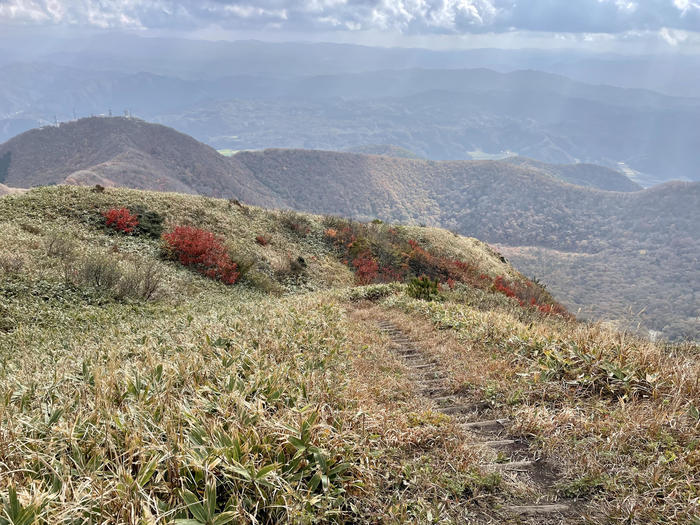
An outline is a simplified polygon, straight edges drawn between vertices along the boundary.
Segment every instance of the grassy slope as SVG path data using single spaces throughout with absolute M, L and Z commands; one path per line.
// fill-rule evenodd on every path
M 235 521 L 460 522 L 498 517 L 500 506 L 524 489 L 478 469 L 484 459 L 449 418 L 422 404 L 406 372 L 372 324 L 377 317 L 394 316 L 450 367 L 456 389 L 493 400 L 496 410 L 516 414 L 522 424 L 515 431 L 536 438 L 533 445 L 564 462 L 568 490 L 593 498 L 594 506 L 634 522 L 686 523 L 697 513 L 698 459 L 695 407 L 699 406 L 697 347 L 673 350 L 520 308 L 506 297 L 459 285 L 440 302 L 410 300 L 400 285 L 347 289 L 354 278 L 324 240 L 321 218 L 305 215 L 310 232 L 301 236 L 288 227 L 290 216 L 208 198 L 118 190 L 96 193 L 80 188 L 58 187 L 0 199 L 0 257 L 2 277 L 0 348 L 0 495 L 16 486 L 23 505 L 43 504 L 42 515 L 51 524 L 77 518 L 123 523 L 165 523 L 188 516 L 186 488 L 205 498 L 205 486 L 217 486 L 216 513 L 229 512 Z M 232 253 L 255 260 L 252 282 L 225 287 L 169 262 L 158 262 L 158 241 L 108 234 L 94 224 L 100 210 L 139 204 L 166 215 L 168 226 L 187 222 L 225 235 Z M 80 253 L 109 253 L 119 260 L 159 263 L 166 290 L 155 302 L 117 301 L 99 290 L 65 283 L 59 262 L 45 254 L 44 241 L 58 229 L 76 239 Z M 436 251 L 473 262 L 486 273 L 518 277 L 481 243 L 429 228 L 402 228 L 401 233 Z M 377 289 L 391 294 L 372 310 L 348 298 L 370 296 Z M 300 254 L 308 263 L 304 278 L 290 275 L 286 265 Z M 619 382 L 600 370 L 607 361 L 627 370 Z M 261 292 L 259 285 L 290 293 L 279 296 Z M 253 240 L 262 233 L 271 239 L 265 248 Z M 573 356 L 590 355 L 589 364 L 581 365 Z
M 309 211 L 338 213 L 366 220 L 376 217 L 387 220 L 441 225 L 457 232 L 516 249 L 504 249 L 519 270 L 552 284 L 561 300 L 574 311 L 581 307 L 591 318 L 618 319 L 631 328 L 641 322 L 642 327 L 663 332 L 664 338 L 699 338 L 697 319 L 700 307 L 698 299 L 700 237 L 695 226 L 700 208 L 700 183 L 669 183 L 643 191 L 628 193 L 602 191 L 565 184 L 540 172 L 513 165 L 504 172 L 502 162 L 432 162 L 313 151 L 268 150 L 242 153 L 235 157 L 295 208 Z M 537 252 L 545 253 L 544 262 L 538 261 Z
M 568 307 L 592 318 L 620 320 L 622 326 L 656 330 L 669 339 L 698 338 L 698 254 L 700 243 L 696 227 L 700 206 L 700 184 L 670 183 L 644 191 L 605 192 L 568 184 L 561 180 L 610 189 L 635 190 L 635 185 L 609 169 L 582 164 L 571 166 L 548 165 L 521 158 L 500 162 L 437 162 L 325 151 L 287 150 L 244 151 L 226 159 L 215 150 L 169 128 L 137 120 L 114 117 L 85 119 L 55 127 L 30 131 L 0 146 L 0 159 L 12 152 L 6 184 L 19 187 L 67 182 L 84 185 L 122 186 L 238 198 L 245 202 L 272 207 L 286 207 L 319 213 L 337 213 L 367 221 L 374 218 L 439 226 L 503 245 L 520 271 L 547 281 Z

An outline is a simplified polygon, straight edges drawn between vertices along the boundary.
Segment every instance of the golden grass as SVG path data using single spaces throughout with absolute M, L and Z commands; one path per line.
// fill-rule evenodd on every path
M 167 523 L 192 518 L 210 505 L 218 520 L 241 523 L 384 522 L 451 520 L 474 510 L 462 493 L 469 488 L 471 500 L 479 500 L 482 481 L 470 468 L 475 454 L 439 421 L 434 421 L 397 368 L 375 366 L 389 358 L 385 342 L 346 319 L 336 289 L 351 285 L 353 273 L 339 262 L 323 236 L 322 217 L 266 211 L 209 198 L 110 189 L 98 193 L 86 188 L 62 187 L 35 189 L 22 196 L 9 196 L 0 203 L 0 272 L 0 495 L 11 509 L 11 491 L 17 490 L 20 505 L 40 523 Z M 158 240 L 109 233 L 100 226 L 100 212 L 113 207 L 138 205 L 166 216 L 166 228 L 185 223 L 209 229 L 226 238 L 232 253 L 254 263 L 251 271 L 275 280 L 291 259 L 305 258 L 305 275 L 283 277 L 274 296 L 261 292 L 252 280 L 230 288 L 160 259 Z M 157 301 L 119 300 L 96 287 L 65 278 L 61 257 L 51 255 L 48 245 L 57 235 L 71 243 L 72 257 L 105 256 L 126 264 L 159 264 L 163 285 Z M 309 225 L 309 232 L 297 232 L 288 225 L 297 220 Z M 385 381 L 389 398 L 381 398 L 376 387 Z M 271 238 L 266 247 L 254 241 L 261 233 Z
M 456 388 L 493 401 L 499 411 L 517 421 L 511 431 L 534 441 L 539 449 L 558 463 L 564 474 L 562 494 L 591 498 L 603 517 L 628 523 L 692 523 L 700 514 L 698 487 L 700 483 L 700 419 L 696 408 L 700 405 L 700 351 L 693 345 L 674 347 L 649 342 L 595 325 L 568 322 L 542 318 L 524 322 L 510 312 L 500 309 L 482 311 L 454 303 L 427 303 L 395 295 L 384 302 L 396 321 L 424 343 L 444 365 L 451 369 Z M 416 321 L 416 315 L 426 320 L 422 323 Z
M 562 493 L 586 498 L 612 522 L 689 524 L 698 517 L 700 372 L 697 346 L 671 347 L 637 339 L 594 325 L 579 324 L 518 307 L 504 296 L 461 286 L 434 303 L 409 299 L 402 284 L 347 290 L 354 277 L 325 241 L 322 217 L 268 211 L 208 198 L 109 189 L 99 194 L 84 188 L 59 187 L 3 198 L 0 204 L 0 496 L 5 514 L 14 488 L 21 506 L 41 523 L 171 523 L 200 516 L 199 522 L 274 523 L 366 522 L 385 523 L 487 523 L 501 519 L 499 507 L 529 491 L 528 486 L 489 477 L 476 466 L 494 458 L 422 395 L 374 322 L 381 317 L 400 326 L 449 373 L 451 386 L 471 401 L 491 400 L 493 413 L 515 419 L 514 433 L 527 437 L 538 451 L 556 460 L 563 473 Z M 116 206 L 141 205 L 165 215 L 167 226 L 183 223 L 207 228 L 225 237 L 233 252 L 252 261 L 257 278 L 229 288 L 159 258 L 158 240 L 109 234 L 94 221 L 102 210 Z M 163 292 L 157 301 L 118 300 L 98 289 L 65 280 L 59 258 L 47 255 L 46 241 L 57 232 L 72 238 L 79 255 L 111 254 L 123 264 L 161 263 Z M 426 227 L 405 232 L 445 255 L 478 262 L 486 273 L 505 274 L 507 267 L 484 244 Z M 302 256 L 308 265 L 302 277 L 284 274 L 290 260 Z M 259 280 L 273 280 L 284 273 L 269 295 Z M 289 227 L 291 219 L 309 224 L 304 234 Z M 270 236 L 267 247 L 254 242 L 257 235 Z M 356 299 L 375 296 L 376 306 Z

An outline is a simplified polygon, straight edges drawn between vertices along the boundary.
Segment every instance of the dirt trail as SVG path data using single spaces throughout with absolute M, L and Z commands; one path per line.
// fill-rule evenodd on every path
M 533 456 L 526 441 L 509 437 L 508 428 L 512 421 L 494 414 L 490 402 L 476 402 L 454 392 L 450 387 L 446 369 L 426 352 L 395 324 L 388 320 L 379 319 L 377 323 L 380 329 L 391 338 L 393 348 L 402 358 L 408 367 L 421 395 L 437 406 L 437 410 L 456 419 L 457 425 L 474 437 L 474 446 L 483 447 L 487 457 L 493 457 L 492 462 L 481 465 L 483 470 L 498 471 L 503 477 L 504 481 L 519 486 L 518 492 L 528 494 L 519 501 L 511 502 L 503 507 L 513 523 L 534 524 L 553 524 L 572 525 L 586 522 L 585 503 L 566 500 L 557 494 L 555 487 L 560 480 L 556 467 L 544 458 Z

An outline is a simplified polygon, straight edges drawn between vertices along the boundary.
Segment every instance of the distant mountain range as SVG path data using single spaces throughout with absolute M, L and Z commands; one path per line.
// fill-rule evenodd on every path
M 247 203 L 356 217 L 438 225 L 500 245 L 521 271 L 545 280 L 561 300 L 588 316 L 620 320 L 626 324 L 636 321 L 669 337 L 697 337 L 700 237 L 700 183 L 669 183 L 645 191 L 618 172 L 595 165 L 551 165 L 517 157 L 501 161 L 459 161 L 441 162 L 388 156 L 306 150 L 284 150 L 244 151 L 225 158 L 213 149 L 167 127 L 127 118 L 92 118 L 27 132 L 0 146 L 0 184 L 17 187 L 59 183 L 115 185 L 239 198 Z
M 645 187 L 673 179 L 700 180 L 700 138 L 695 129 L 700 117 L 700 99 L 665 95 L 646 89 L 631 89 L 575 81 L 557 74 L 531 70 L 500 72 L 482 67 L 466 69 L 458 64 L 481 65 L 491 55 L 493 68 L 506 67 L 497 54 L 486 52 L 467 61 L 433 52 L 407 54 L 400 50 L 378 50 L 378 59 L 367 58 L 372 48 L 310 44 L 284 46 L 251 42 L 217 46 L 204 43 L 169 42 L 174 48 L 183 50 L 177 63 L 165 53 L 167 41 L 145 41 L 142 59 L 132 45 L 102 57 L 100 47 L 0 65 L 0 142 L 26 129 L 89 115 L 130 113 L 180 130 L 216 148 L 236 150 L 276 148 L 294 148 L 350 151 L 370 145 L 390 144 L 413 152 L 416 156 L 433 160 L 462 160 L 499 157 L 507 152 L 549 163 L 593 163 L 621 170 Z M 325 52 L 349 60 L 337 65 L 320 59 Z M 424 69 L 428 56 L 442 69 Z M 522 62 L 526 65 L 552 64 L 542 59 Z M 204 63 L 212 66 L 197 76 Z
M 43 31 L 22 41 L 15 36 L 0 34 L 0 66 L 16 63 L 43 63 L 97 71 L 108 70 L 131 74 L 145 72 L 187 80 L 204 81 L 235 75 L 286 78 L 420 68 L 441 69 L 467 69 L 486 68 L 501 72 L 529 69 L 562 75 L 582 82 L 651 90 L 675 96 L 698 97 L 700 81 L 700 57 L 679 53 L 629 55 L 610 53 L 588 52 L 570 48 L 532 49 L 495 49 L 433 50 L 416 48 L 374 47 L 359 45 L 317 42 L 266 42 L 253 40 L 221 41 L 144 37 L 115 32 L 84 38 L 66 38 L 63 33 L 58 39 Z M 40 37 L 45 46 L 35 45 Z

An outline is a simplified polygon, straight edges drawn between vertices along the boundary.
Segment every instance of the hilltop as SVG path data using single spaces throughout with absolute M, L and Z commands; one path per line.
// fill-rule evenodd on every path
M 573 319 L 543 288 L 525 278 L 483 242 L 436 228 L 350 221 L 336 217 L 264 209 L 209 197 L 113 188 L 42 187 L 0 199 L 0 410 L 0 498 L 11 519 L 21 513 L 37 521 L 228 523 L 540 523 L 556 521 L 568 525 L 612 521 L 682 525 L 700 515 L 697 434 L 700 401 L 698 347 L 659 344 Z M 441 290 L 412 278 L 419 274 L 439 278 Z M 200 243 L 179 243 L 194 231 Z
M 627 192 L 643 190 L 642 186 L 638 184 L 619 172 L 606 167 L 586 163 L 570 164 L 548 164 L 521 157 L 510 157 L 504 161 L 520 166 L 534 168 L 561 180 L 576 185 L 612 191 Z
M 380 155 L 401 158 L 418 159 L 422 158 L 413 152 L 404 148 L 390 144 L 374 144 L 370 145 L 357 146 L 346 149 L 347 152 L 371 155 Z
M 70 182 L 173 190 L 239 199 L 247 203 L 334 214 L 365 220 L 377 219 L 444 227 L 494 243 L 516 263 L 521 271 L 545 281 L 569 307 L 587 317 L 618 320 L 623 327 L 653 329 L 668 338 L 699 338 L 697 330 L 700 238 L 695 226 L 700 220 L 700 183 L 670 183 L 641 191 L 604 191 L 600 188 L 633 190 L 639 187 L 613 170 L 587 165 L 548 165 L 520 158 L 501 161 L 433 161 L 326 151 L 277 149 L 238 153 L 228 158 L 186 136 L 161 126 L 126 118 L 103 119 L 94 118 L 25 133 L 0 146 L 0 159 L 11 157 L 5 183 L 16 186 Z
M 237 166 L 218 153 L 214 149 L 168 127 L 124 117 L 102 118 L 94 117 L 28 131 L 0 145 L 0 183 L 26 188 L 41 185 L 63 184 L 116 186 L 228 197 L 235 196 L 249 200 L 267 199 L 269 192 L 249 175 L 237 172 Z

